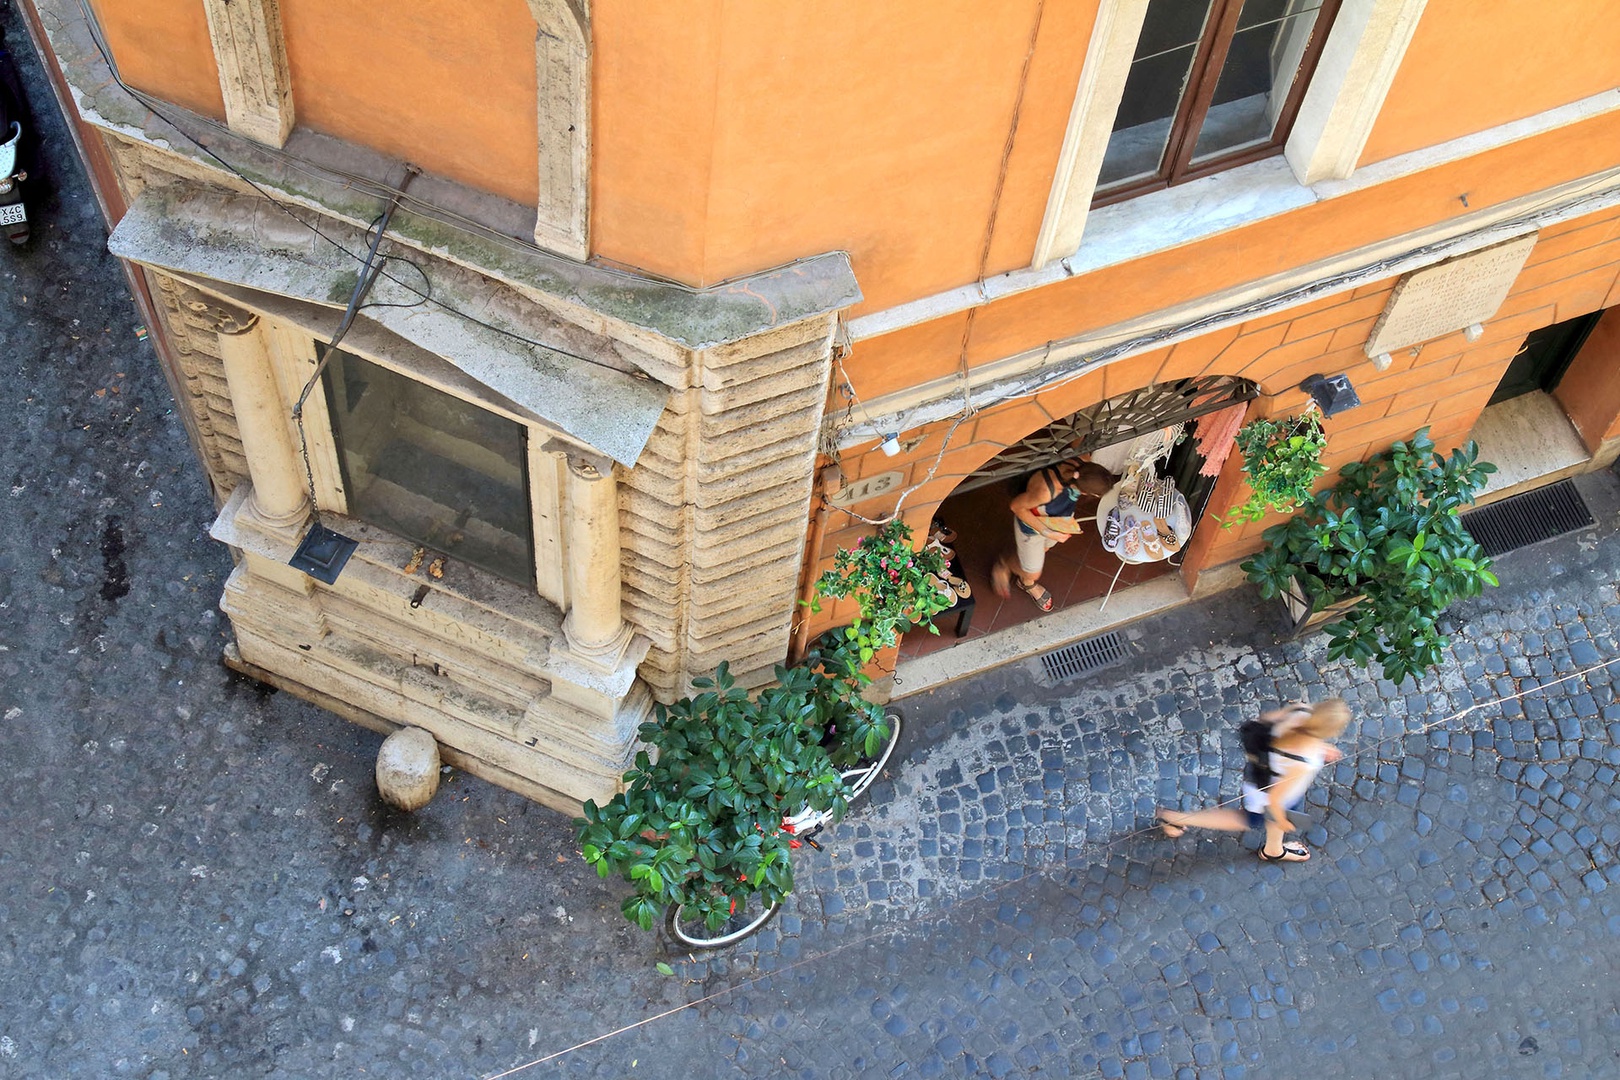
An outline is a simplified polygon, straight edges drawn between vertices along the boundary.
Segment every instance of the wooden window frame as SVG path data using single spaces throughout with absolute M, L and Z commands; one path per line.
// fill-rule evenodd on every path
M 1196 48 L 1186 92 L 1182 94 L 1156 174 L 1096 194 L 1091 207 L 1100 208 L 1281 154 L 1339 10 L 1341 0 L 1321 0 L 1308 42 L 1268 143 L 1219 155 L 1193 166 L 1191 161 L 1244 6 L 1244 0 L 1213 0 L 1212 9 Z

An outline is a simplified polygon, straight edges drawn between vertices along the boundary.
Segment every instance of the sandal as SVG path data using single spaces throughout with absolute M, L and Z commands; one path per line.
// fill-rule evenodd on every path
M 1102 543 L 1104 548 L 1112 552 L 1117 550 L 1120 537 L 1123 528 L 1121 515 L 1116 505 L 1107 515 L 1102 533 Z
M 958 536 L 957 532 L 943 524 L 939 519 L 935 518 L 931 523 L 930 541 L 936 540 L 945 545 L 953 544 Z
M 1299 845 L 1284 844 L 1281 852 L 1277 855 L 1271 855 L 1262 848 L 1259 853 L 1261 860 L 1268 862 L 1302 862 L 1307 861 L 1311 858 L 1310 851 Z
M 947 574 L 945 579 L 950 590 L 959 598 L 965 600 L 971 597 L 972 591 L 968 582 L 962 577 L 952 574 Z
M 1038 583 L 1025 584 L 1022 579 L 1015 576 L 1012 579 L 1012 583 L 1029 596 L 1038 608 L 1044 612 L 1049 612 L 1053 609 L 1054 601 L 1052 596 L 1046 588 Z

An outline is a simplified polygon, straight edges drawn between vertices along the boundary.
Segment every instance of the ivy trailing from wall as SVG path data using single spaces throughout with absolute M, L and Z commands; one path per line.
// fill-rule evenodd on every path
M 1222 523 L 1227 527 L 1240 522 L 1255 522 L 1272 513 L 1291 513 L 1312 498 L 1316 481 L 1328 470 L 1320 459 L 1328 441 L 1315 408 L 1296 416 L 1279 420 L 1260 419 L 1247 424 L 1237 433 L 1236 443 L 1243 457 L 1243 468 L 1251 493 L 1247 501 L 1232 508 Z

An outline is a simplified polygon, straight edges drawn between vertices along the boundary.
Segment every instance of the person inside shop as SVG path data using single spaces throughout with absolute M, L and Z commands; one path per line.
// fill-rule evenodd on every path
M 1095 515 L 1096 501 L 1112 489 L 1121 478 L 1095 462 L 1083 458 L 1041 469 L 1029 478 L 1026 487 L 1009 502 L 1014 519 L 1015 554 L 999 556 L 991 571 L 993 589 L 1000 596 L 1009 597 L 1012 584 L 1027 594 L 1041 611 L 1051 611 L 1055 602 L 1050 592 L 1037 582 L 1044 568 L 1047 551 L 1080 531 L 1080 519 Z

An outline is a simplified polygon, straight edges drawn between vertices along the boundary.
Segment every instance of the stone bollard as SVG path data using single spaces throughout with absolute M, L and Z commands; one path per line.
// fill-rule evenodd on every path
M 375 773 L 379 792 L 384 801 L 402 810 L 410 811 L 426 806 L 437 790 L 441 764 L 436 740 L 427 730 L 416 727 L 406 727 L 394 732 L 385 739 L 379 751 Z

